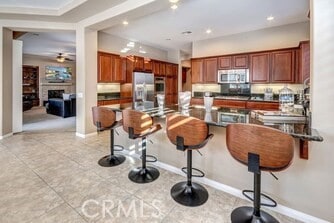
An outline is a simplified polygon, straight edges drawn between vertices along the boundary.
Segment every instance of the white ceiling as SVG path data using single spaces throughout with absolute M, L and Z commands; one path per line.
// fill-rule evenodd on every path
M 168 0 L 158 0 L 145 6 L 129 12 L 113 19 L 108 22 L 108 28 L 101 31 L 144 44 L 167 50 L 174 49 L 181 50 L 188 53 L 191 51 L 191 43 L 195 41 L 212 38 L 271 27 L 300 22 L 308 20 L 307 16 L 309 9 L 309 0 L 205 0 L 179 0 L 178 7 L 175 11 L 171 9 Z M 124 2 L 127 0 L 62 0 L 56 1 L 52 0 L 0 0 L 0 19 L 26 19 L 44 21 L 73 22 L 77 22 Z M 24 41 L 24 53 L 42 55 L 49 53 L 53 55 L 60 52 L 64 52 L 75 53 L 75 33 L 59 33 L 38 33 L 38 35 L 27 34 L 20 38 Z M 60 16 L 32 15 L 14 13 L 1 13 L 1 10 L 5 4 L 12 6 L 24 8 L 28 4 L 32 7 L 42 7 L 57 8 L 72 4 L 73 8 Z M 126 18 L 130 23 L 126 26 L 122 25 L 120 18 Z M 267 21 L 266 17 L 271 15 L 276 18 L 272 21 Z M 185 31 L 192 31 L 191 35 L 181 35 Z M 206 34 L 205 30 L 209 28 L 212 30 L 212 34 Z M 31 11 L 31 8 L 26 8 L 26 11 Z M 79 5 L 74 7 L 74 2 Z

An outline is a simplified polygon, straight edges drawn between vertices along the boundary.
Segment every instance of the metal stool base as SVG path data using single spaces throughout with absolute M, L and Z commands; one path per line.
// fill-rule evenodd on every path
M 99 165 L 105 167 L 111 167 L 119 165 L 125 161 L 126 157 L 122 155 L 118 155 L 119 154 L 115 155 L 108 155 L 101 158 L 98 162 Z
M 160 174 L 157 168 L 151 167 L 141 168 L 143 167 L 138 167 L 131 170 L 128 175 L 128 178 L 132 181 L 136 183 L 148 183 L 152 182 L 158 178 Z
M 208 199 L 208 193 L 206 189 L 202 186 L 199 184 L 192 182 L 192 186 L 188 186 L 186 182 L 179 182 L 172 187 L 171 191 L 171 195 L 174 200 L 179 203 L 183 205 L 192 207 L 199 206 L 205 203 Z
M 231 215 L 231 219 L 232 223 L 278 223 L 280 222 L 273 217 L 266 212 L 262 211 L 260 211 L 260 217 L 253 215 L 254 209 L 253 207 L 249 207 L 243 206 L 244 207 L 239 207 L 233 210 L 233 211 Z

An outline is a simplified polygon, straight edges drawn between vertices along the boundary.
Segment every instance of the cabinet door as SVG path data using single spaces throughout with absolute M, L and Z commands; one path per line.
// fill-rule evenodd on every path
M 276 51 L 272 53 L 272 63 L 271 78 L 271 82 L 274 83 L 294 83 L 295 71 L 295 50 L 288 50 L 284 51 Z
M 191 60 L 191 69 L 192 83 L 203 83 L 203 60 L 201 59 Z
M 160 75 L 160 62 L 156 61 L 153 61 L 153 71 L 154 75 Z
M 132 78 L 134 67 L 133 59 L 130 57 L 129 56 L 126 60 L 126 83 L 132 83 Z
M 120 56 L 112 56 L 112 62 L 113 70 L 112 68 L 113 76 L 112 81 L 115 82 L 124 82 L 125 80 L 125 78 L 122 66 L 123 64 L 122 60 Z
M 191 105 L 204 105 L 204 99 L 202 98 L 192 98 L 191 101 Z
M 177 64 L 173 64 L 172 67 L 172 76 L 175 76 L 173 77 L 178 76 L 178 65 Z
M 310 77 L 310 45 L 309 41 L 303 41 L 305 42 L 301 42 L 300 46 L 298 62 L 298 80 L 295 82 L 302 83 L 306 80 L 306 79 Z
M 165 76 L 166 74 L 166 64 L 162 62 L 160 62 L 160 74 L 161 76 Z
M 231 69 L 232 67 L 232 56 L 223 56 L 225 57 L 220 57 L 218 58 L 219 62 L 219 69 Z
M 165 93 L 166 95 L 173 94 L 173 78 L 169 76 L 168 78 L 168 75 L 165 79 L 166 89 Z
M 172 64 L 167 63 L 166 66 L 166 76 L 173 76 L 172 73 Z
M 205 59 L 204 62 L 204 82 L 207 83 L 217 83 L 217 70 L 218 72 L 217 65 L 217 58 L 212 58 L 208 59 Z
M 248 55 L 236 55 L 238 56 L 233 56 L 233 68 L 238 69 L 248 68 L 249 66 L 248 59 Z
M 153 66 L 152 61 L 148 59 L 144 59 L 144 70 L 147 71 L 153 71 Z
M 219 99 L 215 99 L 213 103 L 214 106 L 230 107 L 233 108 L 245 108 L 246 106 L 246 101 L 234 100 L 227 100 Z
M 98 55 L 98 82 L 100 83 L 107 82 L 111 82 L 112 80 L 112 58 L 110 54 L 99 52 Z
M 269 83 L 270 81 L 270 54 L 268 53 L 259 53 L 257 54 L 251 54 L 250 57 L 250 82 L 253 83 Z
M 143 71 L 144 69 L 144 58 L 142 57 L 135 56 L 134 59 L 134 70 L 137 71 Z

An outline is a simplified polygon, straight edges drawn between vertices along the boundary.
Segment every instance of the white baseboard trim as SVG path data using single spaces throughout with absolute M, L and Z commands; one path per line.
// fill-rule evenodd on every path
M 13 135 L 12 131 L 11 133 L 5 134 L 7 135 L 0 136 L 0 140 L 5 139 L 3 138 L 7 138 Z
M 97 135 L 97 132 L 95 132 L 87 134 L 83 134 L 76 132 L 76 136 L 81 138 L 85 138 L 90 137 Z
M 330 223 L 330 222 L 304 213 L 285 206 L 278 204 L 277 207 L 273 208 L 268 208 L 276 212 L 293 218 L 304 222 L 311 223 Z M 232 195 L 246 200 L 246 198 L 242 195 L 242 191 L 238 189 L 229 186 L 210 179 L 203 177 L 204 178 L 199 178 L 195 180 L 197 181 L 207 185 L 219 190 L 223 191 Z M 153 164 L 161 168 L 166 170 L 180 175 L 185 176 L 185 175 L 180 169 L 170 165 L 158 161 L 154 163 Z M 132 156 L 136 158 L 138 157 L 136 156 Z

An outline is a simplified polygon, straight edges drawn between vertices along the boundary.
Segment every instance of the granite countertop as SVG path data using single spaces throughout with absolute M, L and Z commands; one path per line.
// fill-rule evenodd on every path
M 288 133 L 295 138 L 304 140 L 317 141 L 323 141 L 323 139 L 315 129 L 309 130 L 307 123 L 303 123 L 290 121 L 287 123 L 264 123 L 253 118 L 251 118 L 249 109 L 240 109 L 220 107 L 216 107 L 214 106 L 211 112 L 206 112 L 203 106 L 190 106 L 188 110 L 181 110 L 178 105 L 168 105 L 161 110 L 160 111 L 156 104 L 147 107 L 142 104 L 138 104 L 134 107 L 132 103 L 123 103 L 125 104 L 108 105 L 105 107 L 109 107 L 116 111 L 121 111 L 124 109 L 130 109 L 135 107 L 135 109 L 140 110 L 148 114 L 152 117 L 159 118 L 165 118 L 167 114 L 177 113 L 194 117 L 198 118 L 205 121 L 209 125 L 222 127 L 226 127 L 228 124 L 235 123 L 249 123 L 263 125 L 270 127 L 275 128 Z
M 276 100 L 264 100 L 263 98 L 255 97 L 247 97 L 249 98 L 241 97 L 240 98 L 231 96 L 232 97 L 219 96 L 215 96 L 214 99 L 217 100 L 239 100 L 243 101 L 260 102 L 268 102 L 277 103 L 280 101 Z M 191 98 L 202 99 L 204 98 L 200 96 L 194 96 Z

